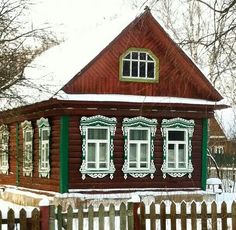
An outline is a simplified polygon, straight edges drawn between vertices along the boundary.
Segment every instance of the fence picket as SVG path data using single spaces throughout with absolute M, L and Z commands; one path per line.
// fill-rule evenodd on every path
M 120 230 L 126 230 L 126 205 L 122 202 L 120 206 Z
M 0 210 L 0 230 L 2 230 L 2 212 Z
M 181 230 L 186 230 L 187 229 L 187 225 L 186 212 L 186 204 L 184 200 L 181 204 Z
M 94 223 L 94 213 L 93 206 L 91 205 L 89 205 L 88 212 L 88 228 L 89 230 L 93 230 L 94 229 L 94 225 L 93 227 Z
M 213 201 L 211 205 L 211 220 L 212 230 L 217 230 L 217 205 L 215 201 Z
M 110 204 L 109 211 L 109 225 L 110 229 L 109 227 L 110 230 L 115 230 L 115 208 L 114 204 Z
M 140 225 L 142 230 L 145 230 L 146 229 L 146 225 L 145 210 L 145 205 L 142 201 L 140 204 Z
M 26 211 L 23 209 L 21 209 L 19 214 L 20 220 L 20 229 L 22 230 L 26 230 L 30 228 L 27 228 L 27 222 Z
M 231 209 L 232 211 L 232 229 L 236 229 L 236 202 L 234 201 L 233 201 Z
M 7 214 L 7 220 L 8 230 L 14 230 L 15 218 L 14 210 L 13 209 L 9 209 L 8 213 Z
M 161 202 L 160 207 L 160 211 L 161 221 L 160 219 L 161 223 L 161 229 L 166 230 L 166 206 L 164 202 Z
M 193 230 L 197 230 L 197 214 L 196 207 L 196 203 L 193 201 L 191 204 L 191 229 Z
M 156 216 L 155 203 L 152 203 L 150 206 L 150 220 L 151 230 L 156 230 Z
M 170 212 L 171 224 L 171 230 L 176 230 L 176 205 L 173 201 L 171 204 L 170 210 L 171 208 Z
M 73 230 L 72 229 L 73 225 L 72 227 L 73 221 L 73 209 L 70 204 L 67 210 L 67 228 L 65 229 L 69 230 Z
M 99 230 L 104 230 L 104 206 L 105 205 L 101 204 L 99 206 L 99 214 L 98 212 L 99 218 Z
M 222 229 L 227 229 L 227 207 L 226 202 L 222 202 L 221 207 L 221 215 L 222 225 Z
M 78 230 L 83 230 L 83 219 L 84 221 L 83 207 L 81 204 L 78 209 Z
M 207 207 L 206 202 L 202 202 L 201 209 L 201 221 L 202 229 L 207 229 Z
M 63 206 L 59 205 L 57 207 L 57 216 L 58 230 L 62 230 L 63 224 L 62 208 L 62 207 Z
M 40 228 L 40 213 L 38 209 L 37 211 L 36 207 L 34 210 L 33 208 L 31 220 L 32 222 L 32 229 L 37 230 L 41 229 Z
M 134 228 L 134 223 L 133 208 L 133 203 L 129 202 L 128 203 L 128 230 L 133 230 Z

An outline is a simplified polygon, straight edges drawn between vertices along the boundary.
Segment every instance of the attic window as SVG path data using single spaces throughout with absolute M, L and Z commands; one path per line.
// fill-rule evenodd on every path
M 158 80 L 158 71 L 159 61 L 151 51 L 146 49 L 137 49 L 131 48 L 120 57 L 120 79 L 123 81 L 131 81 L 152 82 L 157 82 Z

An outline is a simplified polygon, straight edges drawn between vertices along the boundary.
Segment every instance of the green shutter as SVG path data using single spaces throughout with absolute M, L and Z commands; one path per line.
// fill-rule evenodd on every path
M 69 152 L 68 154 L 69 144 L 69 120 L 68 116 L 62 116 L 60 120 L 60 193 L 64 193 L 68 192 L 68 158 Z
M 207 156 L 208 140 L 208 119 L 203 119 L 202 122 L 202 179 L 201 177 L 202 183 L 202 189 L 205 190 L 206 190 L 207 171 Z

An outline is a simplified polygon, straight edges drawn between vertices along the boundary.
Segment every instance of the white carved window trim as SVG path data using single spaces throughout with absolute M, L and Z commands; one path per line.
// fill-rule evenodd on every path
M 33 166 L 33 130 L 31 121 L 27 121 L 27 120 L 21 123 L 21 124 L 23 136 L 23 176 L 31 176 L 32 178 Z M 27 139 L 30 138 L 30 140 Z
M 49 178 L 50 176 L 50 158 L 49 160 L 50 154 L 50 134 L 51 130 L 49 122 L 47 118 L 40 118 L 37 122 L 38 127 L 39 131 L 39 177 L 45 177 Z M 46 136 L 44 136 L 44 133 L 46 133 Z
M 87 175 L 93 178 L 102 178 L 110 174 L 110 179 L 113 179 L 113 175 L 115 171 L 115 168 L 113 160 L 113 156 L 114 146 L 113 141 L 115 133 L 116 127 L 116 118 L 109 118 L 104 116 L 98 115 L 97 116 L 87 117 L 82 117 L 80 123 L 80 128 L 82 139 L 82 164 L 80 168 L 80 172 L 82 173 L 82 177 L 83 181 L 85 179 Z M 88 149 L 88 142 L 89 144 L 88 135 L 88 130 L 91 129 L 106 129 L 108 133 L 107 134 L 107 140 L 102 140 L 103 143 L 107 143 L 107 151 L 108 157 L 107 155 L 108 167 L 106 168 L 99 168 L 98 163 L 98 158 L 96 158 L 96 165 L 97 165 L 95 169 L 89 168 L 87 163 Z M 101 140 L 94 140 L 94 143 L 101 143 Z
M 138 116 L 140 117 L 128 118 L 124 118 L 123 122 L 122 127 L 124 138 L 124 164 L 122 168 L 122 170 L 124 173 L 124 177 L 126 180 L 128 174 L 135 178 L 142 178 L 150 174 L 151 179 L 155 178 L 154 177 L 154 174 L 156 170 L 154 163 L 154 140 L 156 131 L 157 121 L 156 119 L 148 119 L 144 117 Z M 130 130 L 148 130 L 148 136 L 149 134 L 148 142 L 149 140 L 148 149 L 149 154 L 148 158 L 149 162 L 148 163 L 148 168 L 143 168 L 139 167 L 135 168 L 130 168 L 129 165 L 129 156 L 130 152 L 129 148 L 130 144 L 129 136 Z M 141 141 L 135 140 L 137 144 L 143 142 Z M 140 153 L 136 153 L 139 155 L 140 157 Z
M 169 120 L 165 119 L 163 120 L 161 125 L 161 129 L 163 140 L 163 163 L 161 169 L 163 173 L 163 178 L 166 178 L 166 174 L 167 174 L 173 177 L 182 177 L 187 174 L 190 179 L 192 176 L 193 169 L 192 160 L 192 138 L 194 130 L 194 121 L 192 120 L 187 120 L 180 118 L 175 118 Z M 170 168 L 169 169 L 167 160 L 168 148 L 168 142 L 169 144 L 168 136 L 168 132 L 173 130 L 178 131 L 184 131 L 186 136 L 186 144 L 185 153 L 187 158 L 186 159 L 187 163 L 185 168 L 180 168 L 178 167 L 174 168 Z M 176 144 L 179 144 L 181 142 L 176 141 Z
M 0 173 L 8 175 L 9 165 L 9 155 L 8 157 L 9 151 L 9 135 L 8 126 L 4 124 L 0 126 Z

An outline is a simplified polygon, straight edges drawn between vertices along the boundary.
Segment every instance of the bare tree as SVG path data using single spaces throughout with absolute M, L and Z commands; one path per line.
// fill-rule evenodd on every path
M 16 102 L 25 103 L 24 99 L 18 91 L 17 88 L 21 86 L 39 87 L 40 91 L 44 89 L 44 86 L 36 86 L 31 79 L 27 79 L 24 74 L 25 68 L 39 55 L 50 47 L 58 43 L 58 41 L 52 32 L 51 32 L 49 27 L 39 28 L 35 28 L 29 20 L 28 15 L 31 4 L 30 0 L 1 0 L 0 3 L 0 97 L 1 103 L 8 103 Z

